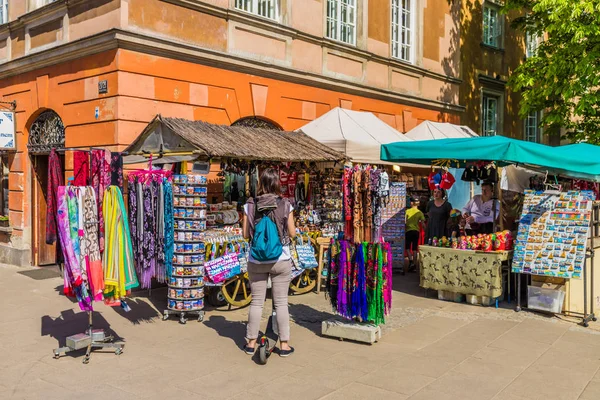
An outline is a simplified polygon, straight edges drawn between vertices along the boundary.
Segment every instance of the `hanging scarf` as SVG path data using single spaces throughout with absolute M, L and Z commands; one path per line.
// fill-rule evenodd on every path
M 104 222 L 103 203 L 104 194 L 106 189 L 110 184 L 110 152 L 103 150 L 91 150 L 91 184 L 95 192 L 97 204 L 99 227 L 99 246 L 101 254 L 104 250 L 104 230 L 105 226 Z
M 100 301 L 103 299 L 104 281 L 104 275 L 99 247 L 98 230 L 98 223 L 95 193 L 92 187 L 88 186 L 82 189 L 83 211 L 83 224 L 85 243 L 86 262 L 88 267 L 88 279 L 90 286 L 90 292 L 95 301 Z
M 353 203 L 353 219 L 354 239 L 354 243 L 359 243 L 363 241 L 364 228 L 363 219 L 363 198 L 362 193 L 363 189 L 362 184 L 362 174 L 360 168 L 356 167 L 352 175 Z
M 132 243 L 132 249 L 134 256 L 134 262 L 137 270 L 139 270 L 137 265 L 139 261 L 139 244 L 140 242 L 138 234 L 138 211 L 137 182 L 137 177 L 130 175 L 128 183 L 128 210 L 129 224 L 131 233 Z
M 142 194 L 143 202 L 141 205 L 143 212 L 142 218 L 143 228 L 143 232 L 139 233 L 141 240 L 139 247 L 139 258 L 136 264 L 138 274 L 140 277 L 140 283 L 142 288 L 150 288 L 152 278 L 156 275 L 157 255 L 157 243 L 156 206 L 156 182 L 150 181 L 149 183 L 142 186 Z
M 383 199 L 380 195 L 379 190 L 381 170 L 377 169 L 371 171 L 370 188 L 372 198 L 373 218 L 373 241 L 378 242 L 382 241 L 382 223 L 383 203 Z
M 164 220 L 164 263 L 166 272 L 165 281 L 167 277 L 172 275 L 172 265 L 174 250 L 174 217 L 173 194 L 172 184 L 168 179 L 164 179 L 164 212 L 163 216 Z
M 363 173 L 363 179 L 362 177 L 363 186 L 362 190 L 363 198 L 363 224 L 364 228 L 363 241 L 368 242 L 372 242 L 373 216 L 373 207 L 371 187 L 371 169 L 367 168 Z
M 46 244 L 54 244 L 57 240 L 57 197 L 58 187 L 64 185 L 63 180 L 63 171 L 61 166 L 60 159 L 55 149 L 52 149 L 49 156 L 48 163 L 47 199 L 46 224 Z
M 369 302 L 369 307 L 368 320 L 377 325 L 384 323 L 384 311 L 383 288 L 383 276 L 382 272 L 383 266 L 383 256 L 380 244 L 372 245 L 371 255 L 374 259 L 372 264 L 373 266 L 373 285 Z
M 79 261 L 74 250 L 75 246 L 78 246 L 78 237 L 75 238 L 77 243 L 73 243 L 71 233 L 71 218 L 69 214 L 69 194 L 65 186 L 59 186 L 57 189 L 57 212 L 58 232 L 62 245 L 61 247 L 64 260 L 63 276 L 64 280 L 64 291 L 65 295 L 76 298 L 82 311 L 93 311 L 92 302 L 88 292 L 86 283 L 79 267 Z
M 74 171 L 73 186 L 87 186 L 89 182 L 90 174 L 90 168 L 89 155 L 87 151 L 75 151 L 73 154 Z
M 122 153 L 118 152 L 111 152 L 110 165 L 110 184 L 118 186 L 122 192 L 123 188 L 123 158 Z
M 124 298 L 132 288 L 139 286 L 134 267 L 130 232 L 121 190 L 116 186 L 109 186 L 106 190 L 103 201 L 103 209 L 105 216 L 106 247 L 103 262 L 103 266 L 105 274 L 105 287 L 104 291 L 105 303 L 112 305 L 120 305 L 120 299 Z
M 352 196 L 352 168 L 344 168 L 343 181 L 343 215 L 345 224 L 344 227 L 344 236 L 346 240 L 351 240 L 353 233 L 353 224 L 352 219 L 353 219 Z
M 392 297 L 393 275 L 393 257 L 391 243 L 384 243 L 384 255 L 383 259 L 386 262 L 383 277 L 384 275 L 384 281 L 383 290 L 385 310 L 385 315 L 389 315 L 391 311 L 392 303 Z
M 349 258 L 349 243 L 346 241 L 341 241 L 340 244 L 339 270 L 338 275 L 337 307 L 338 312 L 342 317 L 350 318 L 348 292 L 348 281 L 350 273 L 350 267 L 351 261 Z

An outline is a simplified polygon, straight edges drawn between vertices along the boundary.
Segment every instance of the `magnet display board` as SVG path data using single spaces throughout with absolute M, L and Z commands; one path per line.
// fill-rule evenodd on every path
M 581 279 L 583 274 L 586 246 L 590 228 L 592 208 L 592 203 L 595 199 L 594 193 L 590 191 L 580 191 L 558 192 L 554 191 L 538 192 L 527 190 L 525 194 L 523 209 L 520 221 L 512 268 L 512 272 L 555 277 Z

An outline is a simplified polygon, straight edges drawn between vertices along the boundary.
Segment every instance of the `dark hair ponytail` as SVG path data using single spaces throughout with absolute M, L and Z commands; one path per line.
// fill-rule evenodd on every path
M 280 195 L 281 192 L 279 175 L 278 171 L 272 168 L 266 168 L 260 175 L 259 182 L 258 195 L 273 194 Z

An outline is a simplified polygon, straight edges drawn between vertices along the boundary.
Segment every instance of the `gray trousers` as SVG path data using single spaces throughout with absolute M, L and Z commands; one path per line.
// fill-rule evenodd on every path
M 248 271 L 251 287 L 252 299 L 250 304 L 246 338 L 250 340 L 258 338 L 259 331 L 264 303 L 266 298 L 268 277 L 270 276 L 272 285 L 271 290 L 275 308 L 280 341 L 289 341 L 290 329 L 288 303 L 289 286 L 291 278 L 292 261 L 288 260 L 269 264 L 260 264 L 248 263 Z

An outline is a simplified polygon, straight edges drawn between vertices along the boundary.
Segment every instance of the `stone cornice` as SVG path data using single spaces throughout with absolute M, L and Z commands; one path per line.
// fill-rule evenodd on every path
M 0 79 L 6 78 L 112 49 L 123 49 L 225 69 L 331 90 L 397 103 L 452 112 L 463 112 L 465 107 L 436 100 L 425 99 L 420 97 L 368 86 L 317 74 L 300 71 L 287 67 L 278 66 L 222 52 L 148 35 L 142 33 L 113 29 L 99 34 L 61 45 L 16 59 L 0 65 Z
M 345 43 L 310 34 L 288 26 L 280 24 L 279 22 L 233 9 L 227 9 L 206 3 L 199 0 L 160 0 L 173 4 L 191 9 L 222 18 L 241 23 L 278 34 L 305 41 L 328 49 L 340 51 L 366 60 L 379 62 L 395 68 L 418 74 L 449 83 L 453 83 L 458 84 L 462 83 L 462 79 L 431 71 L 421 67 L 391 58 L 387 58 Z

